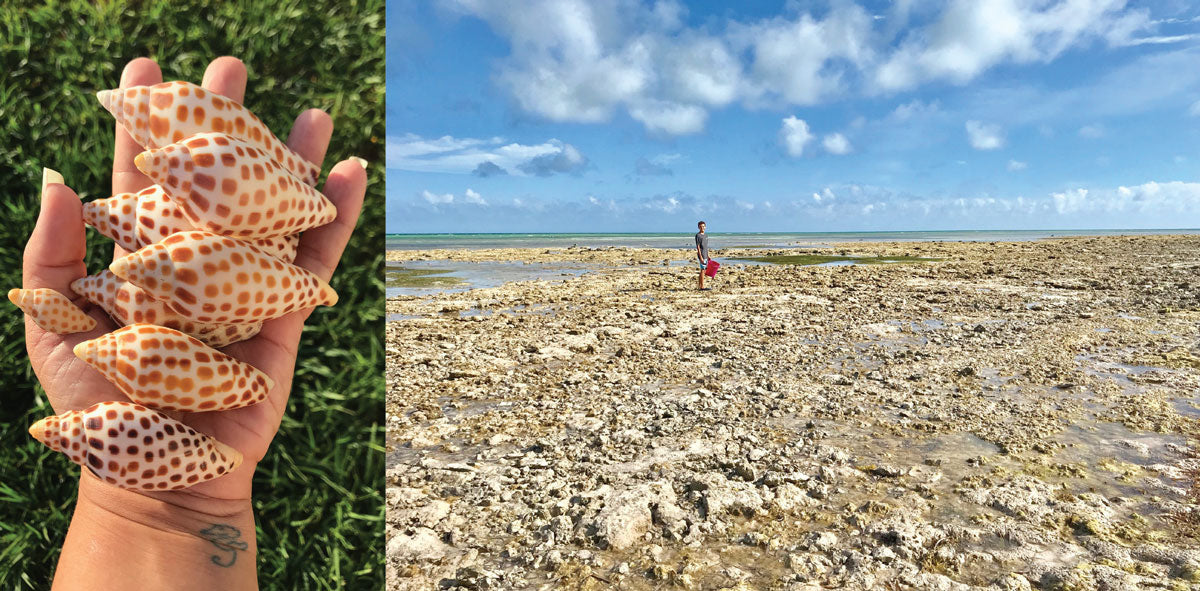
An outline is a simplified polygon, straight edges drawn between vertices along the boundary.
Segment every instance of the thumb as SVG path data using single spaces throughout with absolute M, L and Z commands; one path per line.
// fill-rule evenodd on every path
M 47 168 L 46 180 L 55 180 L 59 182 L 43 183 L 40 212 L 35 227 L 25 248 L 23 260 L 23 287 L 27 289 L 51 288 L 72 299 L 76 299 L 70 288 L 70 282 L 86 275 L 85 256 L 85 230 L 82 215 L 82 204 L 74 191 L 61 183 L 61 176 Z

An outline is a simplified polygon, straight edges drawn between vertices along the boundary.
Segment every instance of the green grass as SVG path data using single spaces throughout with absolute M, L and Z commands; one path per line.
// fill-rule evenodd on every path
M 316 106 L 332 113 L 335 129 L 326 165 L 354 154 L 371 162 L 368 196 L 362 219 L 332 283 L 342 297 L 337 307 L 316 311 L 306 328 L 287 416 L 255 480 L 260 585 L 265 589 L 380 589 L 384 586 L 382 493 L 384 464 L 383 394 L 384 110 L 384 1 L 375 0 L 252 2 L 102 2 L 6 2 L 0 12 L 0 124 L 3 130 L 0 146 L 0 218 L 0 288 L 19 286 L 22 248 L 36 220 L 42 166 L 57 168 L 84 199 L 108 196 L 114 124 L 94 98 L 94 91 L 116 86 L 122 66 L 133 57 L 150 56 L 161 64 L 165 78 L 199 81 L 210 59 L 227 53 L 246 61 L 250 78 L 245 101 L 278 135 L 285 136 L 300 109 Z M 0 450 L 0 589 L 48 589 L 73 506 L 78 468 L 27 436 L 25 425 L 52 412 L 29 367 L 20 312 L 11 306 L 0 311 Z M 111 255 L 111 242 L 89 230 L 89 271 L 99 271 Z
M 855 264 L 889 264 L 927 262 L 934 262 L 940 259 L 905 256 L 855 256 L 806 254 L 804 255 L 783 255 L 752 257 L 740 257 L 734 260 L 743 260 L 788 265 L 816 265 L 837 262 L 851 262 Z
M 418 288 L 431 287 L 447 287 L 464 283 L 463 278 L 453 277 L 444 277 L 439 276 L 453 271 L 446 269 L 421 269 L 389 268 L 387 272 L 386 287 Z

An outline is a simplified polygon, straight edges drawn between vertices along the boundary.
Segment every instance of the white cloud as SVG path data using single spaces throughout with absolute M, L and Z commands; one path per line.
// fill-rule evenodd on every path
M 999 124 L 987 124 L 974 120 L 970 120 L 966 122 L 965 127 L 969 142 L 972 147 L 978 150 L 991 150 L 1001 148 L 1004 144 L 1003 132 Z
M 839 94 L 845 89 L 844 74 L 866 65 L 872 60 L 871 37 L 872 20 L 867 12 L 855 4 L 837 3 L 824 20 L 805 13 L 789 17 L 779 17 L 748 25 L 735 24 L 730 27 L 730 36 L 735 47 L 744 48 L 753 56 L 747 73 L 748 83 L 745 94 L 749 98 L 778 98 L 789 104 L 812 105 Z
M 506 143 L 503 138 L 495 137 L 488 139 L 444 137 L 429 139 L 410 133 L 389 138 L 387 145 L 387 162 L 389 168 L 413 171 L 470 174 L 485 176 L 508 173 L 537 175 L 541 172 L 577 172 L 586 166 L 587 160 L 574 146 L 556 139 L 533 145 Z M 552 163 L 558 158 L 557 170 L 553 165 L 548 170 L 543 164 Z
M 815 137 L 810 133 L 808 125 L 805 121 L 794 116 L 788 116 L 782 120 L 782 124 L 779 133 L 779 141 L 789 156 L 796 157 L 800 157 L 803 153 L 805 146 Z
M 1008 171 L 1018 171 L 1026 169 L 1028 167 L 1028 163 L 1020 161 L 1010 159 L 1006 167 Z
M 1103 137 L 1105 134 L 1104 128 L 1099 125 L 1085 125 L 1079 129 L 1078 134 L 1080 137 L 1090 139 L 1095 139 Z
M 1200 117 L 1200 99 L 1190 105 L 1188 110 L 1188 114 L 1192 116 L 1196 116 Z
M 675 1 L 530 0 L 515 11 L 508 3 L 479 0 L 441 0 L 451 11 L 483 19 L 512 49 L 496 64 L 494 80 L 522 110 L 551 121 L 599 123 L 625 111 L 653 134 L 690 135 L 704 129 L 710 111 L 738 102 L 751 107 L 821 104 L 848 94 L 874 94 L 907 91 L 929 82 L 967 83 L 998 64 L 1048 63 L 1067 51 L 1100 43 L 1112 47 L 1189 42 L 1195 35 L 1159 35 L 1147 9 L 1126 7 L 1126 0 L 948 0 L 943 6 L 928 6 L 908 0 L 897 2 L 883 14 L 873 15 L 853 0 L 832 2 L 830 10 L 809 10 L 794 1 L 777 17 L 736 20 L 715 16 L 693 26 L 686 23 L 687 9 Z
M 1055 206 L 1056 211 L 1060 214 L 1076 212 L 1083 207 L 1088 193 L 1087 189 L 1080 188 L 1057 193 L 1052 193 L 1051 198 Z
M 646 129 L 651 132 L 669 135 L 682 135 L 695 133 L 701 131 L 704 127 L 708 113 L 704 108 L 698 106 L 658 100 L 648 100 L 629 106 L 629 112 L 631 117 L 643 123 Z
M 560 173 L 580 174 L 589 162 L 574 146 L 555 140 L 551 140 L 551 144 L 555 146 L 556 151 L 539 155 L 522 164 L 518 165 L 517 169 L 532 175 L 545 177 Z
M 1077 0 L 1054 3 L 1005 0 L 952 0 L 936 21 L 924 27 L 908 31 L 897 49 L 874 69 L 873 81 L 876 91 L 889 92 L 911 89 L 926 81 L 945 80 L 959 84 L 966 83 L 990 68 L 1002 63 L 1049 62 L 1068 49 L 1101 39 L 1113 46 L 1126 44 L 1132 35 L 1150 25 L 1144 11 L 1123 11 L 1125 0 Z
M 454 203 L 454 195 L 449 193 L 439 195 L 426 190 L 421 192 L 421 197 L 426 201 L 433 205 Z
M 613 197 L 588 193 L 575 197 L 547 198 L 510 198 L 490 201 L 487 208 L 467 204 L 468 197 L 421 192 L 407 203 L 389 203 L 389 211 L 418 213 L 453 208 L 456 222 L 475 221 L 475 228 L 493 227 L 497 220 L 524 225 L 522 231 L 536 231 L 540 228 L 595 228 L 599 221 L 649 231 L 679 222 L 679 216 L 724 220 L 722 227 L 801 229 L 893 229 L 895 219 L 906 219 L 921 228 L 936 229 L 1015 227 L 1040 228 L 1133 228 L 1196 227 L 1200 221 L 1200 182 L 1171 181 L 1112 186 L 1067 186 L 1058 191 L 1034 195 L 978 193 L 918 194 L 868 185 L 834 185 L 788 197 L 764 199 L 740 195 L 710 195 L 699 197 L 680 192 L 642 196 Z
M 823 140 L 824 149 L 831 154 L 842 155 L 849 154 L 852 150 L 852 146 L 846 137 L 840 133 L 834 133 L 825 136 Z
M 425 189 L 419 194 L 422 199 L 432 205 L 449 205 L 459 203 L 487 206 L 488 204 L 478 192 L 468 188 L 460 199 L 452 193 L 438 194 Z
M 469 188 L 464 192 L 464 202 L 486 206 L 487 203 L 480 194 Z

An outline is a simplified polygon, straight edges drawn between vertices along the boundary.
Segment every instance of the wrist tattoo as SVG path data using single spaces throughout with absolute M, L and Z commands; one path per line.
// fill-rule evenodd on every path
M 241 534 L 240 530 L 232 526 L 224 524 L 214 524 L 200 532 L 201 536 L 222 551 L 231 553 L 227 561 L 223 561 L 221 555 L 214 555 L 210 557 L 213 563 L 222 567 L 230 567 L 235 564 L 238 550 L 244 551 L 248 549 L 248 543 L 241 540 Z

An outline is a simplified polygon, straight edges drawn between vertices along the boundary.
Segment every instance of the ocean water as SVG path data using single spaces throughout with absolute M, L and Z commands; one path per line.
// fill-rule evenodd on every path
M 835 242 L 926 241 L 1023 241 L 1057 237 L 1180 234 L 1200 234 L 1200 229 L 1185 229 L 1127 230 L 1007 230 L 854 232 L 808 233 L 710 233 L 710 245 L 714 248 L 753 247 L 781 247 L 808 248 L 825 246 Z M 582 233 L 566 234 L 544 233 L 477 233 L 473 234 L 387 234 L 386 250 L 473 249 L 501 248 L 632 247 L 694 249 L 694 233 Z

